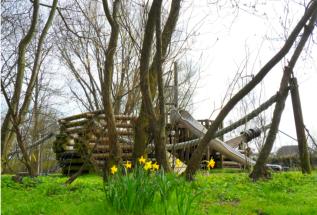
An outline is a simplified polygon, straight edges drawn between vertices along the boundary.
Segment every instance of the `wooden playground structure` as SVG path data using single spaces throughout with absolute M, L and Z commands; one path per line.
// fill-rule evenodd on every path
M 84 163 L 85 159 L 89 159 L 90 164 L 85 167 L 85 172 L 94 171 L 94 168 L 102 168 L 106 159 L 109 157 L 109 140 L 107 136 L 107 126 L 104 113 L 101 109 L 100 111 L 88 112 L 64 118 L 59 120 L 60 131 L 55 140 L 53 149 L 56 154 L 56 158 L 62 168 L 63 174 L 71 174 L 77 171 Z M 189 160 L 192 153 L 196 147 L 195 140 L 197 141 L 195 134 L 185 126 L 181 124 L 174 125 L 169 122 L 166 127 L 167 139 L 167 149 L 170 153 L 174 155 L 172 159 L 176 157 L 186 164 Z M 124 115 L 115 115 L 117 131 L 122 150 L 122 156 L 123 160 L 132 160 L 133 141 L 134 129 L 136 117 Z M 215 159 L 217 168 L 228 167 L 235 167 L 240 168 L 243 166 L 218 152 L 210 147 L 208 147 L 204 155 L 204 160 Z M 211 125 L 212 120 L 198 120 L 201 125 L 207 128 Z M 246 140 L 246 133 L 236 140 L 234 145 L 238 146 L 241 142 Z M 148 149 L 148 154 L 149 158 L 153 158 L 153 145 L 149 144 Z M 246 150 L 241 149 L 240 152 L 245 153 Z

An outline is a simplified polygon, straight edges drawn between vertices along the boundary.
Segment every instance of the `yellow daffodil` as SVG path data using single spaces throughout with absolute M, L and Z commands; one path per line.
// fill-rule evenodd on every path
M 142 155 L 138 160 L 140 164 L 145 164 L 146 160 Z
M 124 165 L 126 169 L 131 169 L 132 167 L 132 163 L 129 161 L 127 161 Z
M 147 170 L 151 169 L 152 165 L 152 163 L 153 162 L 149 161 L 145 163 L 144 168 L 146 170 Z
M 111 174 L 115 174 L 118 170 L 116 166 L 114 164 L 111 168 Z
M 212 159 L 211 158 L 209 162 L 208 160 L 207 167 L 208 169 L 213 168 L 214 168 L 215 164 L 215 161 Z
M 180 159 L 176 159 L 175 164 L 176 167 L 178 168 L 182 166 L 182 163 Z
M 152 170 L 154 170 L 154 171 L 159 169 L 159 164 L 157 164 L 156 161 L 153 165 L 152 163 Z

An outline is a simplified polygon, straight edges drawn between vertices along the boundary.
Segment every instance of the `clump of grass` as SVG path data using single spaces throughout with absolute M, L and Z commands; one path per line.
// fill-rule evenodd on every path
M 193 209 L 193 204 L 194 204 L 196 199 L 204 192 L 201 190 L 194 189 L 194 187 L 192 186 L 190 186 L 183 181 L 181 181 L 177 187 L 176 185 L 176 199 L 178 214 L 181 215 L 186 215 L 191 214 L 191 210 Z
M 162 207 L 164 211 L 163 213 L 167 215 L 169 210 L 172 206 L 176 205 L 178 214 L 183 215 L 189 214 L 195 200 L 199 196 L 199 192 L 193 192 L 192 188 L 188 186 L 183 178 L 177 178 L 175 174 L 166 174 L 163 170 L 159 170 L 159 166 L 155 163 L 151 168 L 150 163 L 152 162 L 141 159 L 140 165 L 137 165 L 133 170 L 129 171 L 126 167 L 126 165 L 121 169 L 125 171 L 120 171 L 120 167 L 113 166 L 111 169 L 112 176 L 110 177 L 105 185 L 105 189 L 107 204 L 112 206 L 112 208 L 120 214 L 144 214 L 147 208 L 158 208 L 155 206 L 159 206 L 160 214 L 162 214 Z M 171 204 L 173 201 L 174 205 Z
M 175 188 L 176 183 L 176 179 L 174 175 L 169 174 L 165 174 L 164 171 L 161 171 L 160 173 L 156 175 L 156 180 L 161 201 L 163 202 L 164 210 L 164 214 L 167 215 L 168 203 Z
M 152 175 L 147 172 L 143 171 L 139 166 L 135 170 L 125 175 L 121 174 L 117 174 L 109 178 L 105 187 L 106 198 L 108 202 L 116 211 L 131 214 L 138 214 L 143 213 L 146 208 L 153 203 L 154 197 L 157 187 L 154 180 L 152 180 Z
M 45 190 L 45 194 L 48 196 L 60 195 L 64 195 L 66 192 L 67 191 L 65 186 L 61 184 L 57 184 L 51 183 L 53 184 L 47 184 L 44 190 Z

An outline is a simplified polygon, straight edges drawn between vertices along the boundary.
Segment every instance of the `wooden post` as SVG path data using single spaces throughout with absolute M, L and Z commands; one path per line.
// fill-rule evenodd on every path
M 300 98 L 298 88 L 297 79 L 293 76 L 290 80 L 291 88 L 291 95 L 293 110 L 294 118 L 296 129 L 298 143 L 300 159 L 301 168 L 303 173 L 307 173 L 309 174 L 311 173 L 311 169 L 307 143 L 306 138 L 302 112 Z
M 219 155 L 219 159 L 217 163 L 217 168 L 221 168 L 222 170 L 223 166 L 223 156 L 220 152 Z M 222 122 L 219 127 L 219 131 L 220 130 L 224 127 L 223 122 Z M 224 135 L 222 135 L 218 138 L 223 141 L 224 141 Z

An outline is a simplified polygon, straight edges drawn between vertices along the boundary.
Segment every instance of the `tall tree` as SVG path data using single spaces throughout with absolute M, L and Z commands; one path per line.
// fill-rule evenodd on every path
M 14 83 L 14 90 L 13 95 L 11 99 L 7 98 L 8 110 L 2 125 L 1 134 L 1 143 L 2 159 L 4 159 L 2 163 L 4 167 L 5 165 L 7 155 L 11 149 L 11 146 L 14 139 L 14 135 L 17 135 L 18 143 L 21 151 L 25 151 L 20 147 L 24 147 L 25 143 L 24 142 L 21 134 L 17 134 L 20 132 L 20 128 L 19 128 L 25 119 L 32 99 L 32 93 L 38 77 L 42 60 L 43 51 L 43 47 L 48 31 L 52 24 L 57 6 L 58 0 L 54 0 L 52 4 L 50 12 L 43 29 L 40 34 L 38 42 L 36 44 L 37 46 L 31 71 L 31 75 L 30 79 L 27 84 L 25 94 L 23 98 L 21 108 L 19 105 L 21 102 L 23 81 L 25 77 L 26 57 L 26 51 L 36 31 L 38 21 L 39 11 L 39 1 L 33 1 L 33 13 L 30 28 L 24 38 L 20 41 L 18 49 L 17 72 L 16 79 Z M 28 160 L 24 154 L 24 159 L 27 164 L 29 160 Z M 2 91 L 6 94 L 5 90 L 2 86 Z M 34 174 L 32 170 L 29 174 Z
M 151 8 L 149 12 L 148 18 L 145 29 L 145 33 L 141 52 L 140 67 L 140 81 L 142 97 L 142 107 L 146 114 L 146 118 L 149 122 L 151 131 L 154 137 L 155 149 L 155 155 L 157 160 L 163 167 L 167 171 L 171 170 L 170 169 L 166 156 L 165 141 L 165 106 L 163 90 L 163 79 L 162 75 L 161 54 L 161 34 L 160 30 L 161 24 L 161 10 L 162 0 L 158 0 L 153 2 Z M 149 64 L 151 49 L 153 41 L 153 36 L 156 28 L 156 53 L 155 58 L 156 66 L 155 64 L 159 85 L 158 84 L 159 92 L 159 113 L 156 115 L 154 106 L 153 105 L 151 95 L 150 83 Z
M 2 167 L 5 167 L 6 157 L 5 152 L 7 151 L 5 147 L 9 139 L 11 133 L 10 131 L 12 128 L 12 123 L 11 119 L 12 115 L 17 115 L 18 109 L 19 99 L 20 99 L 23 82 L 25 70 L 25 55 L 27 47 L 31 41 L 34 35 L 36 28 L 39 12 L 39 1 L 37 0 L 33 4 L 33 12 L 31 24 L 29 29 L 27 33 L 20 42 L 18 48 L 17 72 L 16 79 L 14 83 L 14 90 L 12 99 L 9 101 L 11 108 L 8 110 L 1 127 L 1 147 Z M 2 86 L 2 91 L 6 90 Z
M 148 84 L 149 92 L 148 98 L 150 98 L 152 104 L 155 97 L 157 89 L 157 77 L 158 73 L 157 69 L 158 61 L 162 61 L 160 62 L 163 63 L 166 57 L 168 48 L 170 44 L 173 33 L 178 19 L 181 6 L 181 0 L 173 0 L 171 4 L 171 8 L 161 36 L 161 58 L 157 57 L 157 51 L 154 56 L 153 61 L 150 67 L 149 66 L 149 61 L 146 66 L 150 68 L 149 69 L 148 76 L 149 80 Z M 146 106 L 146 103 L 142 102 L 139 116 L 136 123 L 135 134 L 133 157 L 134 160 L 141 156 L 145 155 L 146 146 L 151 138 L 149 134 L 150 132 L 150 119 L 148 115 L 148 111 Z M 140 72 L 141 76 L 140 77 L 141 91 L 142 89 L 142 84 L 144 84 L 142 80 L 142 73 Z M 140 64 L 140 71 L 143 63 L 141 59 Z M 154 23 L 152 27 L 154 28 L 155 20 L 150 20 Z M 149 58 L 151 52 L 147 52 L 149 53 Z M 143 46 L 145 45 L 143 40 Z M 152 44 L 146 44 L 147 45 L 151 45 Z M 146 102 L 150 103 L 149 101 Z
M 159 59 L 155 60 L 156 62 L 157 75 L 158 95 L 159 109 L 157 114 L 156 121 L 151 121 L 152 125 L 151 126 L 154 132 L 155 152 L 156 159 L 163 167 L 165 171 L 170 171 L 170 166 L 168 162 L 166 151 L 166 123 L 165 121 L 166 117 L 165 108 L 164 85 L 163 79 L 162 60 L 162 51 L 161 28 L 161 8 L 157 9 L 156 18 L 156 57 Z
M 106 175 L 110 171 L 110 167 L 115 164 L 118 164 L 121 159 L 122 153 L 120 143 L 118 142 L 118 138 L 116 128 L 114 113 L 112 107 L 112 84 L 113 80 L 114 60 L 114 56 L 116 51 L 119 31 L 119 27 L 117 21 L 120 0 L 116 0 L 113 2 L 112 15 L 110 11 L 107 0 L 103 0 L 103 8 L 107 19 L 111 27 L 111 32 L 109 42 L 105 55 L 106 57 L 104 65 L 104 78 L 102 84 L 102 94 L 103 102 L 105 113 L 105 117 L 107 125 L 107 132 L 109 140 L 109 148 L 110 154 L 109 159 L 106 163 L 106 171 L 105 169 Z

